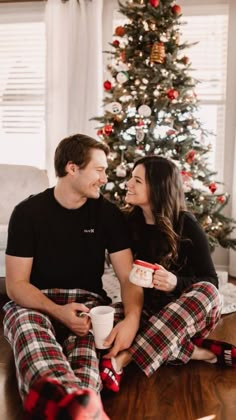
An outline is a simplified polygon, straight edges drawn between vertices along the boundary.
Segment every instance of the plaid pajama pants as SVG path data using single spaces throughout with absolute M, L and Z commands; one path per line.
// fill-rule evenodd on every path
M 41 377 L 45 376 L 59 380 L 69 394 L 79 388 L 89 388 L 99 391 L 102 387 L 99 372 L 99 361 L 94 344 L 94 339 L 90 333 L 84 337 L 78 337 L 62 326 L 58 329 L 58 325 L 46 315 L 35 310 L 25 309 L 11 301 L 5 305 L 4 329 L 5 337 L 13 348 L 19 389 L 22 400 L 26 397 L 32 384 Z M 157 314 L 151 314 L 147 311 L 143 311 L 140 330 L 132 346 L 129 350 L 132 355 L 133 361 L 149 376 L 162 364 L 169 361 L 178 359 L 185 363 L 189 361 L 194 347 L 190 340 L 193 335 L 207 336 L 219 320 L 221 304 L 218 291 L 211 283 L 203 282 L 194 285 L 176 301 L 170 303 Z M 52 289 L 43 291 L 48 297 L 57 303 L 62 305 L 73 302 L 83 303 L 90 308 L 108 303 L 103 298 L 95 294 L 78 289 L 69 290 L 63 289 Z M 115 323 L 123 318 L 123 307 L 120 302 L 110 306 L 115 307 Z M 64 338 L 59 341 L 56 337 L 58 334 Z
M 65 327 L 39 311 L 23 308 L 11 301 L 4 306 L 5 315 L 4 320 L 4 333 L 13 350 L 14 354 L 19 391 L 22 399 L 24 400 L 34 382 L 43 376 L 58 380 L 64 386 L 67 393 L 71 393 L 79 388 L 91 388 L 97 392 L 101 390 L 102 386 L 99 371 L 99 353 L 97 353 L 94 344 L 94 339 L 91 333 L 82 337 L 77 336 L 71 332 Z M 84 303 L 90 309 L 95 306 L 108 304 L 109 302 L 97 294 L 78 289 L 49 289 L 41 291 L 55 302 L 62 305 L 74 302 Z M 120 302 L 116 309 L 116 320 L 123 318 L 123 308 Z
M 215 286 L 207 282 L 199 282 L 190 287 L 177 299 L 167 305 L 156 314 L 152 314 L 148 311 L 144 311 L 141 329 L 129 351 L 133 360 L 142 370 L 149 378 L 164 362 L 186 363 L 190 360 L 194 349 L 194 345 L 191 341 L 191 337 L 196 336 L 205 337 L 214 329 L 220 318 L 222 307 L 222 301 L 219 293 Z

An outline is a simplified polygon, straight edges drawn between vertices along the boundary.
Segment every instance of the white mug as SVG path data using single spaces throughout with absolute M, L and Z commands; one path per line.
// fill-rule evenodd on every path
M 92 328 L 91 332 L 92 332 L 94 336 L 95 346 L 98 349 L 105 349 L 109 347 L 104 345 L 104 342 L 112 330 L 114 323 L 114 317 L 115 309 L 110 306 L 97 306 L 92 308 L 89 313 L 85 312 L 81 312 L 78 316 L 89 316 L 91 320 Z
M 142 287 L 152 288 L 153 286 L 153 275 L 154 271 L 158 269 L 158 265 L 156 265 L 140 260 L 135 260 L 133 264 L 133 267 L 129 275 L 129 280 L 133 283 Z

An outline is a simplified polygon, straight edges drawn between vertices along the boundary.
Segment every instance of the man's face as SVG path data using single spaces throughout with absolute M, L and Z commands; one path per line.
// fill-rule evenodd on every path
M 88 198 L 99 198 L 100 194 L 100 187 L 105 184 L 106 184 L 107 180 L 106 170 L 108 165 L 107 164 L 107 158 L 105 154 L 102 150 L 96 149 L 91 149 L 90 156 L 92 157 L 86 167 L 82 169 L 78 166 L 73 180 L 73 187 L 76 192 L 82 196 Z

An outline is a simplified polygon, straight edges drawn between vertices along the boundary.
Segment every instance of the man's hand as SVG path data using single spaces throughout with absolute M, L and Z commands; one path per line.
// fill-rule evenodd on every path
M 170 292 L 174 290 L 177 284 L 177 278 L 174 274 L 167 270 L 162 266 L 158 264 L 158 269 L 154 271 L 153 278 L 153 284 L 156 289 L 166 292 Z
M 120 321 L 113 329 L 107 338 L 104 344 L 108 346 L 113 345 L 107 354 L 104 355 L 104 358 L 109 358 L 114 357 L 121 351 L 130 348 L 135 337 L 139 326 L 136 319 L 132 319 L 127 316 L 124 320 Z
M 58 309 L 55 314 L 55 318 L 67 327 L 78 336 L 82 336 L 87 335 L 91 326 L 91 322 L 89 317 L 85 315 L 79 317 L 79 312 L 84 312 L 88 313 L 89 309 L 83 304 L 78 303 L 70 303 L 65 305 L 61 305 Z

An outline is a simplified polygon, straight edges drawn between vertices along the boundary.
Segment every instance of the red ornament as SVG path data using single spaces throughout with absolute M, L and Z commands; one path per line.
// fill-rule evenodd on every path
M 218 196 L 217 199 L 219 202 L 223 204 L 224 202 L 225 204 L 226 199 L 224 195 L 220 196 Z
M 174 89 L 169 89 L 167 92 L 167 94 L 168 98 L 172 100 L 176 99 L 179 95 L 178 91 L 177 91 Z
M 191 173 L 184 170 L 181 171 L 182 182 L 185 190 L 188 191 L 192 188 L 192 175 Z
M 111 90 L 112 86 L 111 82 L 107 80 L 106 80 L 103 85 L 106 91 L 107 89 L 107 91 Z
M 177 16 L 178 16 L 182 13 L 181 8 L 179 5 L 175 4 L 172 8 L 172 12 Z
M 176 132 L 177 131 L 171 129 L 167 131 L 166 134 L 168 136 L 174 135 Z
M 123 26 L 119 26 L 117 27 L 116 27 L 115 31 L 115 35 L 118 36 L 123 37 L 125 33 L 125 28 Z
M 118 40 L 114 40 L 113 43 L 114 48 L 115 47 L 119 47 L 120 43 Z
M 196 153 L 194 150 L 190 150 L 186 155 L 186 162 L 190 164 L 194 161 Z
M 185 65 L 187 65 L 188 64 L 190 60 L 189 61 L 189 57 L 185 56 L 183 56 L 181 60 L 181 62 Z
M 121 60 L 124 64 L 126 59 L 125 54 L 125 50 L 123 50 L 120 55 Z
M 113 129 L 113 126 L 108 124 L 104 126 L 103 129 L 103 134 L 107 136 L 108 136 L 112 133 Z
M 159 4 L 159 0 L 149 0 L 150 5 L 153 7 L 157 7 Z
M 217 187 L 215 183 L 213 182 L 211 183 L 210 183 L 208 187 L 209 187 L 210 190 L 213 194 L 217 189 Z
M 102 129 L 98 129 L 97 131 L 97 135 L 100 136 L 104 135 L 103 134 L 103 130 Z
M 141 119 L 140 119 L 136 126 L 139 127 L 143 127 L 144 125 L 144 121 Z
M 181 175 L 184 176 L 192 177 L 192 174 L 190 172 L 183 170 L 181 170 Z

